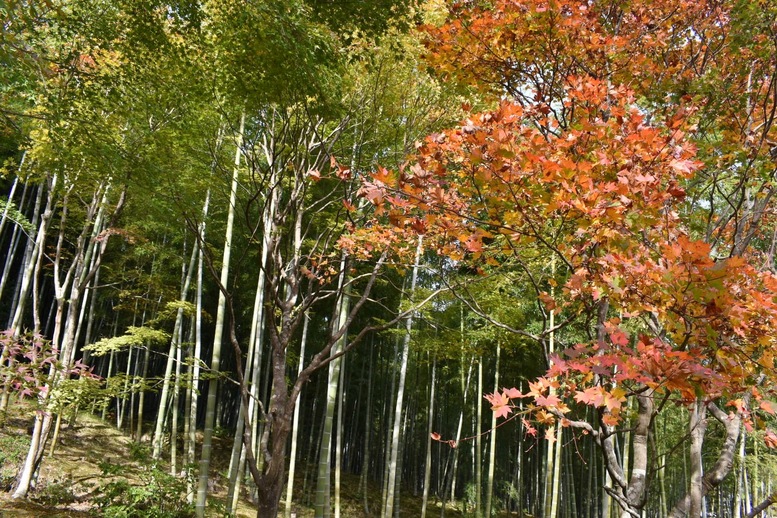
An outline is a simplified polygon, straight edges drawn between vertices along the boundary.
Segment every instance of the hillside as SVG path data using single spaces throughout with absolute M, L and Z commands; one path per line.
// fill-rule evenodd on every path
M 0 516 L 21 518 L 111 516 L 136 517 L 181 517 L 194 516 L 185 499 L 186 484 L 184 479 L 168 475 L 169 464 L 163 462 L 156 468 L 151 461 L 149 445 L 133 442 L 128 435 L 91 414 L 81 413 L 74 422 L 63 425 L 52 457 L 47 449 L 35 489 L 27 500 L 12 500 L 8 492 L 17 468 L 23 460 L 29 445 L 30 410 L 27 406 L 11 408 L 4 427 L 0 429 L 0 482 L 5 491 L 0 493 Z M 222 475 L 227 469 L 230 439 L 216 438 L 211 476 L 215 482 L 207 516 L 224 516 L 224 500 L 226 496 L 226 484 Z M 344 476 L 342 498 L 343 517 L 364 516 L 362 497 L 358 491 L 359 478 L 351 474 Z M 402 499 L 401 517 L 420 517 L 421 498 L 408 495 Z M 247 498 L 241 498 L 237 518 L 253 518 L 257 512 Z M 308 518 L 314 515 L 312 506 L 297 506 L 297 518 Z M 371 508 L 376 510 L 380 497 L 380 490 L 370 485 Z M 463 516 L 459 512 L 448 510 L 446 516 Z M 303 482 L 301 476 L 296 487 L 302 488 Z

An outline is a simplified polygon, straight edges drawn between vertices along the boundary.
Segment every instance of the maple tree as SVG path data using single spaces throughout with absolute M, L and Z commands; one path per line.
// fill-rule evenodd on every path
M 772 271 L 773 255 L 764 252 L 772 206 L 774 164 L 770 146 L 775 106 L 773 64 L 767 56 L 774 48 L 771 10 L 732 2 L 560 2 L 501 0 L 452 4 L 442 25 L 427 28 L 428 62 L 442 74 L 501 100 L 493 110 L 471 114 L 460 126 L 428 137 L 417 149 L 416 161 L 395 173 L 380 169 L 364 182 L 361 194 L 376 207 L 375 220 L 344 243 L 357 248 L 377 236 L 406 243 L 413 234 L 424 234 L 426 246 L 454 260 L 471 262 L 482 272 L 515 267 L 529 275 L 540 311 L 562 315 L 554 325 L 545 317 L 542 332 L 515 331 L 544 343 L 553 335 L 572 328 L 590 337 L 548 357 L 549 370 L 524 393 L 512 388 L 486 396 L 499 417 L 513 412 L 517 398 L 530 397 L 531 420 L 524 420 L 530 434 L 545 425 L 552 441 L 555 421 L 595 437 L 613 484 L 605 489 L 626 516 L 638 516 L 646 501 L 648 485 L 659 466 L 649 445 L 656 416 L 669 402 L 690 407 L 691 477 L 689 489 L 670 514 L 700 516 L 703 495 L 728 475 L 742 424 L 755 427 L 754 413 L 773 414 L 774 324 L 777 313 L 777 280 Z M 702 474 L 701 456 L 708 414 L 722 423 L 726 438 L 711 469 Z M 633 430 L 632 471 L 616 455 L 614 438 L 619 429 Z M 539 257 L 560 264 L 556 274 L 531 267 Z M 634 416 L 624 412 L 629 398 L 637 401 Z

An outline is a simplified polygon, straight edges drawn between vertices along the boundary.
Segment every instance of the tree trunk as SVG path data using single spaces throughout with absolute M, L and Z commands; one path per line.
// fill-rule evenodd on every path
M 560 436 L 561 428 L 557 422 L 554 433 L 554 441 L 547 442 L 546 455 L 544 497 L 545 507 L 544 518 L 557 518 L 561 450 Z M 555 335 L 552 331 L 549 338 L 548 353 L 548 357 L 555 353 Z M 549 325 L 551 329 L 555 326 L 555 310 L 551 309 L 549 313 Z M 555 276 L 555 256 L 553 256 L 551 263 L 552 276 Z M 555 292 L 551 290 L 551 296 Z
M 180 351 L 181 337 L 183 326 L 183 307 L 179 307 L 177 311 L 170 345 L 166 362 L 159 408 L 156 416 L 154 433 L 152 442 L 153 446 L 152 459 L 159 459 L 162 451 L 164 430 L 165 414 L 164 409 L 166 408 L 172 382 L 171 378 L 175 361 Z M 198 248 L 194 246 L 192 251 L 188 267 L 184 264 L 182 268 L 182 282 L 180 300 L 186 303 L 196 261 Z
M 702 514 L 703 498 L 705 493 L 702 486 L 703 476 L 702 451 L 704 436 L 707 426 L 706 415 L 706 409 L 702 401 L 697 399 L 694 404 L 690 420 L 690 435 L 691 439 L 690 448 L 690 466 L 691 468 L 689 518 L 701 518 Z
M 19 243 L 24 232 L 20 225 L 15 225 L 7 247 L 7 253 L 3 268 L 2 276 L 0 278 L 0 298 L 1 300 L 8 280 L 10 276 L 11 267 Z M 38 223 L 38 218 L 40 214 L 40 208 L 42 200 L 42 188 L 39 187 L 36 194 L 32 217 L 30 221 L 32 227 L 35 228 Z M 22 211 L 24 210 L 24 204 L 30 189 L 29 183 L 25 183 L 22 193 L 19 206 Z M 30 249 L 29 244 L 25 249 Z M 33 241 L 29 241 L 30 245 Z M 8 324 L 10 327 L 10 319 Z
M 397 473 L 397 464 L 400 447 L 400 430 L 402 418 L 403 401 L 411 335 L 413 320 L 412 312 L 406 319 L 405 332 L 400 367 L 399 380 L 397 390 L 392 433 L 391 450 L 388 475 L 388 489 L 383 517 L 392 518 L 394 506 L 394 496 Z M 410 293 L 412 298 L 416 287 L 422 249 L 423 237 L 419 235 L 410 287 Z
M 397 390 L 396 385 L 398 381 L 399 373 L 395 372 L 398 361 L 400 353 L 400 335 L 395 336 L 393 352 L 391 356 L 392 360 L 387 366 L 387 370 L 385 378 L 390 377 L 390 389 L 388 392 L 388 397 L 384 398 L 384 402 L 382 414 L 387 420 L 378 427 L 385 430 L 385 444 L 388 445 L 384 448 L 382 477 L 381 514 L 385 510 L 388 493 L 389 474 L 391 453 L 392 451 L 390 446 L 392 441 L 393 425 L 394 414 L 392 408 L 396 406 L 395 399 Z M 406 279 L 403 284 L 402 291 L 404 293 L 407 287 Z M 384 384 L 384 394 L 386 393 Z
M 739 412 L 730 416 L 711 403 L 706 408 L 724 428 L 726 432 L 724 441 L 715 463 L 703 476 L 701 481 L 702 497 L 712 489 L 718 487 L 732 469 L 742 422 L 742 416 Z M 689 492 L 677 502 L 669 514 L 669 518 L 682 518 L 688 515 L 691 508 L 691 502 L 692 498 Z M 751 393 L 746 393 L 743 397 L 746 406 L 749 402 Z
M 470 361 L 469 364 L 465 383 L 463 372 L 461 374 L 461 384 L 463 400 L 458 422 L 455 440 L 457 447 L 452 449 L 453 463 L 451 471 L 451 485 L 450 498 L 455 501 L 455 494 L 458 459 L 458 454 L 460 450 L 458 446 L 460 441 L 463 427 L 464 409 L 467 405 L 467 401 L 474 361 Z M 444 516 L 446 505 L 446 495 L 445 491 L 446 487 L 444 485 L 443 490 L 443 496 L 441 510 L 441 516 Z M 461 361 L 464 363 L 464 356 L 462 355 Z M 462 330 L 463 328 L 463 319 L 462 321 Z
M 494 482 L 495 467 L 496 461 L 496 443 L 497 427 L 496 414 L 492 412 L 491 428 L 490 435 L 489 465 L 488 469 L 486 494 L 485 515 L 488 518 L 492 517 L 492 509 Z M 501 347 L 501 343 L 497 340 L 496 359 L 494 382 L 494 393 L 499 392 L 499 374 Z
M 226 295 L 220 290 L 216 319 L 211 364 L 211 379 L 209 379 L 203 440 L 199 468 L 199 481 L 195 509 L 197 518 L 204 518 L 207 495 L 213 432 L 216 414 L 216 399 L 218 387 L 218 379 L 214 376 L 219 373 L 222 341 L 226 312 Z M 241 116 L 240 128 L 237 137 L 235 159 L 230 191 L 230 195 L 223 253 L 220 280 L 222 286 L 227 286 L 229 279 L 229 267 L 236 205 L 242 142 L 245 122 L 244 112 Z
M 296 471 L 296 461 L 299 431 L 299 421 L 300 405 L 295 405 L 292 427 L 293 428 L 289 457 L 290 459 L 287 483 L 285 518 L 291 518 L 293 497 L 294 479 Z M 306 313 L 304 320 L 300 349 L 297 376 L 301 372 L 304 366 L 305 351 L 310 319 Z
M 622 492 L 621 505 L 621 518 L 628 518 L 640 515 L 643 506 L 646 499 L 647 485 L 647 471 L 650 464 L 650 455 L 649 448 L 654 407 L 653 390 L 645 388 L 637 397 L 638 405 L 637 421 L 632 434 L 633 454 L 632 458 L 633 464 L 627 486 Z M 621 467 L 617 475 L 623 474 L 624 480 L 627 476 L 625 468 Z
M 328 518 L 331 513 L 331 505 L 330 501 L 332 432 L 340 378 L 341 360 L 338 358 L 330 363 L 329 367 L 324 420 L 324 427 L 322 435 L 318 461 L 318 472 L 315 503 L 314 507 L 316 518 Z M 349 300 L 344 288 L 346 282 L 345 275 L 345 265 L 346 259 L 344 255 L 341 260 L 341 277 L 339 290 L 342 295 L 338 302 L 338 312 L 334 320 L 333 331 L 338 330 L 345 322 L 349 309 Z M 331 351 L 336 354 L 343 350 L 346 344 L 346 333 Z
M 372 397 L 373 375 L 373 366 L 374 338 L 373 343 L 370 349 L 369 364 L 367 380 L 367 391 L 364 428 L 365 432 L 363 447 L 362 470 L 360 480 L 360 489 L 362 497 L 364 512 L 366 516 L 370 515 L 368 483 L 370 466 L 370 438 L 372 434 Z
M 29 250 L 30 252 L 23 269 L 18 296 L 14 309 L 13 316 L 10 326 L 16 337 L 21 333 L 23 316 L 31 282 L 34 274 L 35 265 L 38 264 L 37 257 L 42 253 L 44 246 L 50 220 L 53 214 L 55 198 L 55 191 L 57 183 L 57 175 L 54 175 L 49 181 L 47 198 L 45 207 L 36 233 L 34 242 Z M 42 191 L 42 185 L 40 189 Z
M 741 432 L 741 438 L 739 444 L 739 461 L 737 473 L 736 489 L 734 495 L 733 514 L 733 518 L 741 518 L 743 509 L 742 495 L 747 490 L 745 486 L 745 462 L 746 458 L 745 451 L 746 433 L 744 429 Z
M 177 476 L 179 472 L 178 467 L 178 452 L 177 448 L 178 436 L 180 405 L 180 394 L 182 387 L 180 383 L 181 377 L 182 353 L 180 342 L 176 350 L 173 392 L 172 401 L 172 416 L 170 428 L 170 475 Z
M 145 394 L 146 390 L 142 389 L 139 392 L 136 429 L 136 441 L 141 442 L 143 439 L 143 430 Z M 141 378 L 144 383 L 148 376 L 150 353 L 150 344 L 146 343 L 144 347 L 143 361 L 141 371 Z M 162 408 L 166 403 L 162 402 L 160 405 L 160 412 L 164 412 Z
M 422 511 L 421 518 L 426 518 L 428 501 L 430 489 L 432 461 L 432 444 L 431 435 L 433 431 L 433 424 L 435 393 L 436 369 L 436 357 L 432 363 L 430 387 L 429 406 L 427 422 L 426 455 L 424 466 L 423 498 L 422 503 Z
M 52 417 L 51 412 L 36 412 L 31 441 L 24 464 L 16 480 L 15 486 L 12 498 L 16 499 L 26 497 L 31 485 L 34 474 L 37 470 L 42 459 L 45 443 L 51 427 Z
M 343 416 L 345 412 L 346 395 L 345 386 L 345 356 L 341 360 L 338 387 L 337 410 L 336 437 L 337 439 L 335 448 L 334 499 L 334 518 L 341 518 L 341 490 L 343 445 L 345 438 L 343 426 Z
M 195 299 L 194 346 L 193 356 L 194 361 L 190 370 L 191 376 L 191 385 L 187 395 L 189 403 L 186 411 L 189 418 L 186 425 L 187 430 L 185 451 L 186 465 L 192 465 L 195 460 L 197 414 L 198 402 L 198 390 L 200 378 L 200 362 L 202 347 L 202 304 L 203 282 L 204 254 L 202 246 L 205 241 L 206 221 L 209 208 L 210 190 L 207 191 L 203 207 L 203 218 L 197 229 L 198 235 L 196 246 L 198 258 L 197 275 L 197 283 Z M 187 502 L 191 504 L 194 500 L 194 489 L 191 476 L 187 476 Z
M 19 178 L 18 174 L 14 178 L 10 191 L 8 195 L 8 200 L 3 210 L 2 216 L 0 216 L 0 238 L 2 235 L 2 233 L 8 220 L 8 215 L 11 208 L 14 204 L 13 199 L 14 199 L 19 182 Z M 20 174 L 24 163 L 27 151 L 25 150 L 23 153 L 18 170 Z
M 255 443 L 253 447 L 261 469 L 262 458 L 259 452 L 260 423 L 257 418 L 259 414 L 261 370 L 265 339 L 265 291 L 267 287 L 266 272 L 270 250 L 272 233 L 275 229 L 275 216 L 279 199 L 279 189 L 273 188 L 266 198 L 266 204 L 263 214 L 263 223 L 262 246 L 260 257 L 260 265 L 253 307 L 251 329 L 249 339 L 249 354 L 252 358 L 252 363 L 250 367 L 251 379 L 250 389 L 251 397 L 247 417 Z M 230 472 L 230 489 L 233 493 L 233 504 L 236 505 L 240 489 L 241 479 L 237 476 L 245 471 L 246 451 L 241 449 L 236 473 Z M 272 168 L 270 180 L 270 185 L 274 186 L 277 180 L 277 169 Z
M 84 229 L 78 238 L 76 245 L 77 251 L 72 269 L 74 279 L 70 292 L 71 311 L 69 311 L 59 354 L 59 364 L 50 369 L 46 386 L 48 390 L 44 391 L 46 395 L 42 401 L 44 409 L 48 403 L 47 397 L 68 374 L 75 348 L 75 331 L 77 327 L 78 307 L 86 287 L 93 277 L 100 265 L 101 259 L 107 245 L 107 239 L 101 242 L 97 260 L 90 269 L 85 266 L 90 264 L 91 246 L 85 241 L 88 233 L 88 224 L 84 224 Z M 17 486 L 14 492 L 14 498 L 24 497 L 28 492 L 33 475 L 38 468 L 44 453 L 45 446 L 51 426 L 51 414 L 48 410 L 36 415 L 36 429 L 40 423 L 39 429 L 41 434 L 39 440 L 31 442 L 27 458 L 17 477 Z M 126 193 L 126 189 L 120 196 L 112 215 L 111 224 L 115 222 L 123 209 Z M 98 228 L 102 227 L 102 222 L 98 220 L 94 224 L 95 237 Z M 87 222 L 91 221 L 95 213 L 90 213 L 87 217 Z
M 121 430 L 123 425 L 124 415 L 127 408 L 127 400 L 126 395 L 129 389 L 129 383 L 131 371 L 132 359 L 134 348 L 131 343 L 128 348 L 127 359 L 123 389 L 117 397 L 116 406 L 117 409 L 116 414 L 116 425 L 117 429 Z
M 478 358 L 477 366 L 478 370 L 478 375 L 476 396 L 473 401 L 475 406 L 475 420 L 473 428 L 473 435 L 475 436 L 474 447 L 474 464 L 475 480 L 474 484 L 475 512 L 475 518 L 482 518 L 482 470 L 483 466 L 482 457 L 482 412 L 483 404 L 482 397 L 484 393 L 483 380 L 483 358 L 481 354 Z

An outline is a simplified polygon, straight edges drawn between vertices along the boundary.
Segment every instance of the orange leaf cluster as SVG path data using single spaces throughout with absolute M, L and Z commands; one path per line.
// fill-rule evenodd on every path
M 418 146 L 415 159 L 395 173 L 380 169 L 364 182 L 360 194 L 375 207 L 375 220 L 348 236 L 348 247 L 357 252 L 388 241 L 399 249 L 416 234 L 425 234 L 425 244 L 455 261 L 468 260 L 485 268 L 515 259 L 523 264 L 551 255 L 561 259 L 564 278 L 554 296 L 542 291 L 537 299 L 544 310 L 592 316 L 601 302 L 624 317 L 606 322 L 606 339 L 574 346 L 555 358 L 549 372 L 530 386 L 537 422 L 547 425 L 570 410 L 563 401 L 597 408 L 606 426 L 617 425 L 625 398 L 643 389 L 677 395 L 679 400 L 726 397 L 734 401 L 762 372 L 773 377 L 777 311 L 777 277 L 754 267 L 751 255 L 733 251 L 739 235 L 762 235 L 751 220 L 732 217 L 715 231 L 716 247 L 694 236 L 693 220 L 681 217 L 687 187 L 714 167 L 726 172 L 760 164 L 773 171 L 774 112 L 773 59 L 775 48 L 769 17 L 743 3 L 679 0 L 641 0 L 627 3 L 541 0 L 497 0 L 453 3 L 445 24 L 425 27 L 428 63 L 444 77 L 473 85 L 502 99 L 495 110 L 472 114 L 457 127 L 431 135 Z M 523 396 L 513 389 L 486 396 L 495 412 L 504 418 L 512 412 L 512 399 Z M 692 135 L 700 123 L 716 128 L 712 152 L 701 139 L 701 156 Z M 760 411 L 773 414 L 774 406 L 755 390 Z M 754 205 L 771 196 L 774 187 L 764 183 Z M 728 35 L 748 23 L 754 28 L 736 40 Z M 712 213 L 714 209 L 698 203 L 693 210 Z

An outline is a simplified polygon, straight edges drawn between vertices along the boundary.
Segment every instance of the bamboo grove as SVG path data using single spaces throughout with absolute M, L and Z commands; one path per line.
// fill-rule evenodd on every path
M 181 516 L 235 514 L 240 502 L 250 502 L 258 516 L 517 516 L 559 518 L 758 516 L 777 500 L 775 332 L 777 309 L 775 202 L 777 159 L 777 5 L 770 1 L 386 0 L 325 2 L 321 0 L 19 0 L 0 3 L 0 105 L 3 200 L 0 224 L 1 420 L 13 409 L 29 409 L 29 450 L 2 484 L 16 500 L 39 492 L 41 466 L 55 461 L 59 434 L 82 413 L 92 413 L 148 448 L 151 462 L 183 483 Z M 224 487 L 223 508 L 213 504 L 215 488 Z

